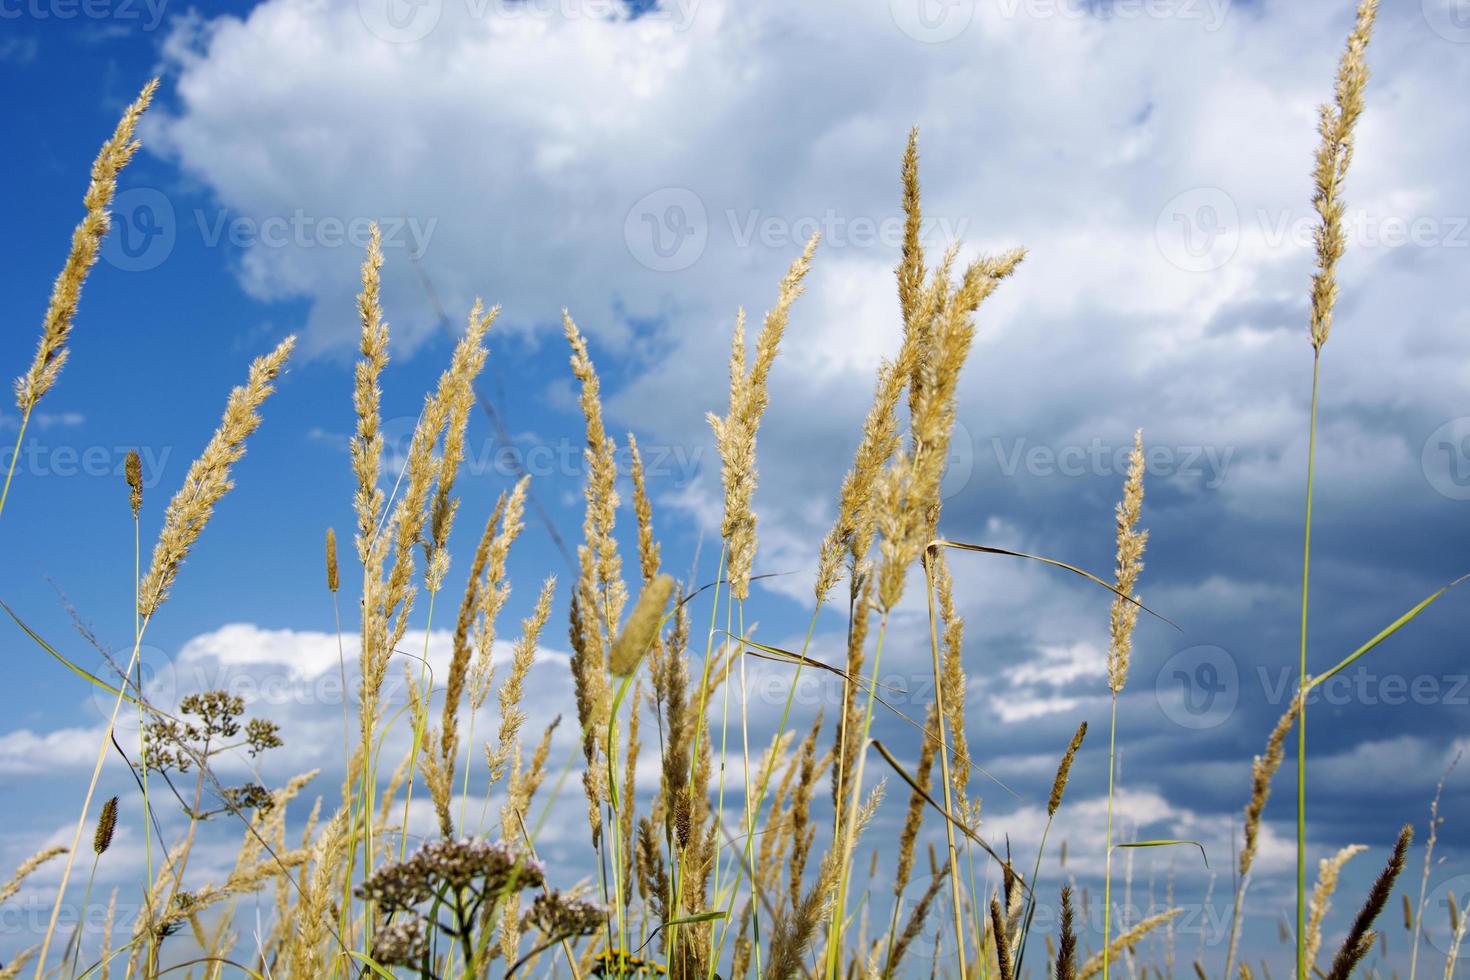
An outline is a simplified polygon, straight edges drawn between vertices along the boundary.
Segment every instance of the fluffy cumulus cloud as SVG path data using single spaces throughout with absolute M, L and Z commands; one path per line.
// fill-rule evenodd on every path
M 1201 839 L 1222 882 L 1252 757 L 1284 704 L 1279 672 L 1292 664 L 1310 351 L 1306 338 L 1306 283 L 1312 267 L 1309 169 L 1317 104 L 1327 96 L 1352 5 L 1333 2 L 977 0 L 777 4 L 674 0 L 634 14 L 611 0 L 266 0 L 244 15 L 181 19 L 165 45 L 172 105 L 149 121 L 149 147 L 179 165 L 178 201 L 203 189 L 211 208 L 177 207 L 181 233 L 239 232 L 239 280 L 258 298 L 307 300 L 307 346 L 317 354 L 351 348 L 358 237 L 367 219 L 384 222 L 388 316 L 408 346 L 432 330 L 423 284 L 454 314 L 480 293 L 504 305 L 506 322 L 534 337 L 569 307 L 617 378 L 607 394 L 615 421 L 668 444 L 708 448 L 703 411 L 718 408 L 735 309 L 766 310 L 782 272 L 814 232 L 823 240 L 772 380 L 773 400 L 761 437 L 760 522 L 765 570 L 799 571 L 762 584 L 766 599 L 807 601 L 814 542 L 824 529 L 882 358 L 896 351 L 897 162 L 910 125 L 921 126 L 926 240 L 931 257 L 962 240 L 961 257 L 1023 244 L 1029 257 L 987 305 L 963 390 L 942 528 L 950 537 L 1051 554 L 1103 571 L 1111 560 L 1111 511 L 1135 428 L 1149 445 L 1147 600 L 1173 622 L 1144 617 L 1119 718 L 1125 788 L 1116 813 L 1129 834 Z M 1374 72 L 1349 186 L 1349 240 L 1337 326 L 1323 360 L 1318 654 L 1326 666 L 1455 572 L 1445 555 L 1463 551 L 1467 422 L 1457 421 L 1470 379 L 1470 311 L 1460 287 L 1470 247 L 1466 104 L 1470 49 L 1448 3 L 1385 4 L 1371 52 Z M 1081 717 L 1095 726 L 1074 778 L 1073 854 L 1099 839 L 1106 771 L 1106 595 L 1077 577 L 1015 558 L 951 556 L 970 630 L 972 746 L 1004 790 L 987 797 L 987 834 L 1030 848 L 1054 761 Z M 1457 692 L 1447 619 L 1427 622 L 1416 649 L 1320 706 L 1314 784 L 1329 844 L 1387 841 L 1397 823 L 1420 812 L 1449 754 Z M 279 676 L 284 691 L 326 683 L 339 669 L 336 636 L 235 625 L 189 641 L 174 666 Z M 895 706 L 921 715 L 928 653 L 919 587 L 892 623 Z M 1289 803 L 1269 809 L 1260 865 L 1261 929 L 1269 929 L 1289 858 Z M 717 472 L 710 468 L 659 503 L 707 531 L 718 524 Z M 64 733 L 14 732 L 0 740 L 0 770 L 19 773 L 43 741 L 69 766 Z M 773 725 L 785 702 L 779 675 L 753 668 L 751 718 Z M 336 716 L 309 704 L 287 713 L 325 745 Z M 823 620 L 813 650 L 840 660 L 840 623 Z M 1181 888 L 1204 893 L 1209 878 L 1175 854 Z M 566 699 L 565 673 L 542 667 L 545 703 Z M 761 635 L 774 644 L 801 641 L 778 615 Z M 1370 802 L 1360 791 L 1364 771 L 1391 783 Z M 831 687 L 815 681 L 804 709 L 832 703 Z M 1093 877 L 1100 848 L 1088 846 L 1073 871 Z M 1431 682 L 1428 695 L 1393 693 L 1404 678 Z M 880 711 L 880 730 L 907 733 L 900 717 Z M 431 663 L 444 654 L 438 633 L 426 641 Z

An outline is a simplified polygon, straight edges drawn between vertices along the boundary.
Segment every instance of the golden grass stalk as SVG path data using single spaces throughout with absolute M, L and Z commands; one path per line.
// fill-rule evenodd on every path
M 98 257 L 102 241 L 110 226 L 109 207 L 115 194 L 118 176 L 141 144 L 133 138 L 137 124 L 151 102 L 160 82 L 155 78 L 145 85 L 138 98 L 125 110 L 112 135 L 103 145 L 92 166 L 90 183 L 84 198 L 86 213 L 73 232 L 70 250 L 55 284 L 43 322 L 42 332 L 31 367 L 15 383 L 16 400 L 23 417 L 27 419 L 37 403 L 53 386 L 68 356 L 67 342 L 72 329 L 83 285 Z
M 1359 963 L 1368 953 L 1373 941 L 1372 925 L 1388 902 L 1395 881 L 1402 870 L 1413 835 L 1412 825 L 1405 825 L 1399 835 L 1388 862 L 1374 884 L 1336 956 L 1327 974 L 1327 980 L 1348 980 Z
M 934 902 L 947 880 L 949 868 L 945 867 L 931 877 L 930 882 L 911 912 L 903 929 L 891 945 L 882 975 L 886 977 L 893 976 L 900 965 L 908 950 L 919 937 Z
M 139 611 L 144 620 L 150 619 L 167 597 L 180 567 L 210 519 L 217 504 L 231 488 L 230 470 L 244 456 L 246 440 L 260 424 L 259 408 L 274 389 L 273 383 L 282 371 L 295 343 L 295 337 L 287 337 L 269 354 L 258 358 L 252 363 L 246 385 L 235 388 L 229 397 L 221 424 L 199 458 L 191 465 L 182 487 L 165 510 L 164 525 L 154 550 L 151 566 L 143 579 L 139 597 Z
M 1320 106 L 1318 131 L 1321 140 L 1313 162 L 1314 204 L 1321 222 L 1314 233 L 1317 265 L 1310 286 L 1310 336 L 1314 352 L 1312 389 L 1310 403 L 1300 627 L 1299 687 L 1304 693 L 1308 682 L 1307 651 L 1312 515 L 1315 474 L 1316 421 L 1322 350 L 1330 333 L 1337 296 L 1336 265 L 1346 246 L 1342 220 L 1345 205 L 1340 192 L 1352 157 L 1354 128 L 1361 113 L 1368 72 L 1365 52 L 1377 14 L 1377 0 L 1359 0 L 1355 23 L 1338 66 L 1333 103 Z M 1307 716 L 1303 708 L 1298 726 L 1297 757 L 1296 975 L 1305 976 L 1306 878 L 1306 793 L 1307 771 L 1306 736 Z
M 9 880 L 0 889 L 0 904 L 16 895 L 24 881 L 44 864 L 51 860 L 68 852 L 66 848 L 58 846 L 53 846 L 44 849 L 35 854 L 20 865 Z
M 1354 150 L 1354 129 L 1364 107 L 1364 94 L 1369 73 L 1365 52 L 1376 19 L 1378 0 L 1359 0 L 1356 22 L 1339 63 L 1333 102 L 1319 106 L 1318 132 L 1321 141 L 1315 153 L 1313 174 L 1314 192 L 1313 204 L 1321 222 L 1314 234 L 1318 267 L 1311 280 L 1311 339 L 1314 349 L 1320 352 L 1330 333 L 1338 290 L 1335 273 L 1337 263 L 1345 249 L 1346 237 L 1341 223 L 1346 205 L 1340 194 Z
M 728 545 L 729 596 L 736 601 L 747 599 L 756 543 L 756 518 L 752 504 L 757 480 L 756 443 L 758 428 L 769 401 L 768 378 L 788 323 L 791 304 L 803 293 L 803 282 L 820 235 L 812 235 L 800 257 L 794 261 L 781 283 L 776 304 L 766 315 L 756 342 L 754 362 L 748 367 L 744 333 L 744 310 L 739 310 L 732 342 L 729 407 L 727 416 L 708 415 L 721 459 L 725 498 L 721 533 Z
M 1323 923 L 1331 908 L 1331 899 L 1336 889 L 1342 870 L 1346 863 L 1358 854 L 1367 850 L 1365 845 L 1355 844 L 1343 848 L 1330 857 L 1319 860 L 1318 878 L 1311 901 L 1306 940 L 1306 955 L 1309 968 L 1315 970 L 1317 955 L 1320 949 Z
M 1151 932 L 1164 925 L 1183 913 L 1184 909 L 1174 908 L 1144 919 L 1111 941 L 1105 948 L 1088 959 L 1079 974 L 1079 980 L 1087 980 L 1103 972 L 1105 962 L 1132 949 Z
M 1109 942 L 1111 918 L 1112 805 L 1114 790 L 1117 707 L 1118 697 L 1126 682 L 1131 651 L 1132 633 L 1137 621 L 1138 605 L 1124 597 L 1136 599 L 1135 590 L 1143 564 L 1142 559 L 1148 532 L 1137 528 L 1143 502 L 1145 463 L 1140 430 L 1136 432 L 1122 499 L 1116 509 L 1116 526 L 1115 597 L 1111 606 L 1109 651 L 1107 664 L 1111 704 L 1105 855 L 1104 942 L 1100 957 L 1104 980 L 1108 978 L 1112 946 Z
M 528 715 L 522 706 L 525 680 L 534 661 L 542 631 L 549 617 L 556 586 L 556 576 L 549 576 L 545 581 L 532 614 L 522 621 L 522 632 L 514 647 L 511 660 L 510 673 L 499 689 L 500 728 L 498 735 L 498 747 L 493 753 L 487 752 L 491 787 L 501 779 L 512 753 L 519 746 L 520 730 Z
M 652 522 L 652 508 L 647 489 L 643 462 L 635 436 L 630 431 L 627 435 L 630 454 L 630 474 L 634 489 L 634 507 L 638 528 L 638 538 L 640 565 L 644 584 L 650 583 L 659 572 L 661 557 L 661 549 L 655 537 Z
M 1054 778 L 1054 782 L 1048 798 L 1047 811 L 1049 817 L 1053 817 L 1060 807 L 1075 758 L 1083 743 L 1087 730 L 1087 724 L 1084 720 L 1079 726 L 1063 755 Z

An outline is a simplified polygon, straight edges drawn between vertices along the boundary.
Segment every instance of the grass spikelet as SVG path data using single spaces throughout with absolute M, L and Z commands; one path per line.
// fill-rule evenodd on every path
M 328 528 L 326 532 L 325 547 L 325 561 L 327 586 L 330 592 L 335 594 L 340 588 L 340 578 L 336 538 L 334 529 Z
M 997 899 L 993 897 L 990 904 L 990 913 L 991 931 L 995 949 L 998 973 L 1000 980 L 1014 980 L 1009 939 L 1006 918 Z
M 1175 908 L 1144 919 L 1111 941 L 1106 948 L 1090 957 L 1080 972 L 1079 980 L 1087 980 L 1103 972 L 1105 959 L 1110 959 L 1132 949 L 1151 932 L 1164 925 L 1183 913 L 1183 909 Z
M 721 535 L 728 543 L 729 594 L 736 602 L 747 598 L 756 542 L 756 521 L 752 501 L 757 480 L 756 457 L 756 434 L 769 401 L 768 378 L 788 322 L 790 307 L 803 291 L 803 280 L 820 236 L 813 234 L 800 257 L 793 262 L 781 284 L 776 305 L 768 312 L 756 341 L 754 361 L 747 370 L 743 310 L 738 313 L 730 363 L 730 397 L 728 414 L 722 418 L 711 414 L 707 417 L 714 431 L 721 460 L 725 499 Z
M 1056 980 L 1076 980 L 1076 939 L 1072 901 L 1072 890 L 1070 886 L 1063 886 L 1061 893 L 1060 932 L 1059 947 L 1057 955 L 1055 976 Z M 1202 969 L 1196 961 L 1196 971 L 1203 977 Z
M 925 795 L 929 791 L 934 760 L 939 738 L 935 707 L 931 704 L 925 726 L 918 763 L 913 774 L 918 789 L 911 791 L 908 808 L 899 838 L 899 850 L 893 890 L 896 899 L 901 899 L 912 874 L 915 847 L 926 809 Z M 897 905 L 893 913 L 897 916 Z
M 1049 817 L 1054 816 L 1060 807 L 1069 778 L 1071 769 L 1077 753 L 1080 749 L 1087 733 L 1087 724 L 1085 721 L 1080 724 L 1068 746 L 1059 764 L 1048 800 L 1047 811 Z
M 652 524 L 652 508 L 647 489 L 643 462 L 636 439 L 631 432 L 627 434 L 630 456 L 630 474 L 634 490 L 634 509 L 638 527 L 638 538 L 640 565 L 644 585 L 648 584 L 660 571 L 661 549 L 655 537 Z
M 1451 906 L 1452 920 L 1455 924 L 1449 946 L 1446 952 L 1446 958 L 1444 980 L 1454 980 L 1455 971 L 1466 930 L 1466 926 L 1470 921 L 1470 902 L 1467 903 L 1463 910 L 1457 909 L 1452 901 Z
M 164 525 L 154 551 L 152 562 L 139 590 L 139 613 L 145 620 L 150 618 L 166 599 L 180 567 L 213 513 L 214 507 L 231 488 L 230 469 L 245 453 L 245 441 L 261 423 L 259 408 L 274 389 L 272 384 L 282 371 L 295 343 L 295 337 L 287 337 L 275 350 L 251 363 L 247 384 L 235 389 L 229 397 L 221 424 L 199 458 L 191 465 L 183 485 L 165 510 Z
M 641 592 L 632 612 L 612 648 L 609 658 L 609 671 L 617 677 L 631 676 L 653 644 L 675 585 L 674 580 L 669 575 L 659 575 L 648 583 Z
M 141 509 L 143 488 L 141 458 L 136 450 L 129 450 L 125 460 L 125 478 L 130 491 L 129 498 L 133 519 L 137 520 Z
M 458 500 L 453 494 L 453 488 L 464 454 L 465 436 L 469 413 L 475 403 L 474 379 L 483 367 L 488 353 L 482 345 L 466 349 L 467 362 L 452 369 L 450 386 L 445 393 L 447 413 L 433 501 L 430 506 L 429 531 L 424 547 L 428 558 L 443 550 L 447 542 L 458 506 Z M 499 315 L 499 306 L 485 312 L 481 301 L 477 298 L 469 316 L 468 335 L 483 337 Z
M 43 321 L 42 332 L 31 367 L 15 383 L 17 405 L 24 417 L 28 417 L 36 404 L 53 386 L 67 358 L 67 342 L 72 329 L 83 285 L 98 257 L 102 241 L 110 226 L 109 207 L 115 194 L 118 176 L 140 146 L 134 135 L 139 120 L 150 104 L 159 84 L 154 78 L 144 87 L 139 96 L 124 112 L 112 135 L 102 146 L 91 170 L 91 181 L 84 197 L 85 216 L 73 232 L 70 250 L 55 284 Z
M 550 576 L 545 580 L 532 614 L 523 620 L 521 635 L 514 647 L 511 660 L 510 673 L 499 689 L 500 726 L 497 749 L 489 758 L 490 782 L 492 786 L 503 777 L 507 761 L 519 743 L 520 731 L 527 714 L 522 706 L 525 679 L 535 659 L 541 633 L 549 617 L 556 586 L 556 577 Z
M 1404 865 L 1407 852 L 1413 836 L 1412 825 L 1405 825 L 1399 835 L 1388 862 L 1378 877 L 1327 973 L 1327 980 L 1348 980 L 1359 963 L 1368 953 L 1373 942 L 1372 925 L 1387 904 L 1394 884 Z
M 1319 106 L 1318 131 L 1321 141 L 1315 153 L 1313 175 L 1314 191 L 1313 204 L 1321 223 L 1314 233 L 1317 262 L 1311 285 L 1311 339 L 1314 349 L 1320 352 L 1330 333 L 1337 296 L 1336 265 L 1345 250 L 1346 238 L 1342 223 L 1345 205 L 1340 192 L 1353 154 L 1355 126 L 1363 110 L 1365 90 L 1369 72 L 1365 53 L 1373 28 L 1378 6 L 1377 0 L 1360 0 L 1354 26 L 1339 64 L 1333 103 Z
M 1117 548 L 1115 575 L 1115 586 L 1122 595 L 1115 596 L 1111 607 L 1110 642 L 1108 661 L 1109 688 L 1116 696 L 1125 686 L 1130 660 L 1132 635 L 1138 616 L 1138 604 L 1122 597 L 1134 597 L 1137 581 L 1143 566 L 1142 558 L 1147 540 L 1147 531 L 1137 528 L 1144 496 L 1144 457 L 1140 431 L 1135 433 L 1135 444 L 1130 459 L 1123 498 L 1116 508 Z
M 94 853 L 98 856 L 102 855 L 111 845 L 116 828 L 118 809 L 118 797 L 113 796 L 104 803 L 100 811 L 94 834 L 93 845 Z
M 1306 938 L 1306 956 L 1309 969 L 1314 969 L 1321 943 L 1323 923 L 1331 908 L 1331 899 L 1336 889 L 1342 869 L 1349 860 L 1368 849 L 1364 845 L 1354 844 L 1343 848 L 1330 857 L 1320 860 L 1318 878 L 1311 901 Z
M 45 863 L 68 852 L 66 847 L 54 846 L 42 850 L 21 864 L 14 873 L 9 881 L 0 887 L 0 903 L 7 901 L 17 893 L 25 880 Z

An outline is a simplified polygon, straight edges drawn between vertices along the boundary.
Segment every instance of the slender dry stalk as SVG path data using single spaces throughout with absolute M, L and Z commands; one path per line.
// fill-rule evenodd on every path
M 139 96 L 124 112 L 112 135 L 102 146 L 91 170 L 91 181 L 84 197 L 85 216 L 73 232 L 70 250 L 54 286 L 43 322 L 42 332 L 31 367 L 15 383 L 16 400 L 23 417 L 27 419 L 37 403 L 53 386 L 68 356 L 67 342 L 72 329 L 83 285 L 98 257 L 102 241 L 110 226 L 109 207 L 115 194 L 118 175 L 142 144 L 133 138 L 137 124 L 151 102 L 160 82 L 155 78 L 144 87 Z
M 1401 831 L 1387 864 L 1375 882 L 1327 974 L 1327 980 L 1348 980 L 1359 963 L 1368 953 L 1373 942 L 1372 925 L 1388 902 L 1395 881 L 1402 870 L 1413 835 L 1412 825 L 1405 825 Z
M 1445 784 L 1462 756 L 1458 751 L 1440 778 L 1431 804 L 1429 825 L 1418 900 L 1412 919 L 1422 924 L 1432 860 L 1436 844 L 1439 826 L 1444 822 L 1439 813 L 1439 806 Z M 1411 946 L 1409 980 L 1414 980 L 1417 966 L 1417 955 L 1422 928 L 1414 931 L 1414 937 Z M 1453 895 L 1451 894 L 1449 908 L 1453 921 L 1456 911 Z M 1457 931 L 1458 927 L 1457 923 L 1451 925 L 1451 933 Z M 1406 907 L 1406 917 L 1410 913 Z
M 932 876 L 929 884 L 911 912 L 903 929 L 892 943 L 882 974 L 883 978 L 893 976 L 913 942 L 918 939 L 934 902 L 947 881 L 949 868 L 945 866 Z

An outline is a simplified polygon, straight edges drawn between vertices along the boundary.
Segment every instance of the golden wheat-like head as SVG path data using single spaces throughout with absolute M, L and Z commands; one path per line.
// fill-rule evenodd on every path
M 340 581 L 336 538 L 334 529 L 328 528 L 326 532 L 325 549 L 326 573 L 327 586 L 330 592 L 335 593 L 339 590 Z
M 1378 0 L 1359 0 L 1355 25 L 1339 64 L 1333 103 L 1320 106 L 1318 130 L 1321 141 L 1316 151 L 1313 171 L 1314 193 L 1313 204 L 1321 221 L 1314 234 L 1317 261 L 1311 284 L 1311 342 L 1319 352 L 1330 334 L 1337 295 L 1336 266 L 1345 249 L 1346 237 L 1342 222 L 1345 206 L 1340 192 L 1353 154 L 1354 128 L 1363 109 L 1368 72 L 1366 49 L 1376 17 Z
M 27 415 L 54 384 L 67 358 L 67 341 L 73 326 L 83 284 L 98 257 L 102 241 L 110 226 L 109 207 L 115 194 L 118 176 L 140 146 L 134 135 L 138 121 L 149 106 L 159 84 L 154 78 L 144 87 L 137 100 L 126 109 L 113 134 L 103 145 L 92 167 L 90 184 L 84 199 L 86 214 L 73 232 L 70 250 L 53 290 L 43 322 L 42 332 L 31 368 L 15 382 L 17 404 L 23 415 Z
M 152 562 L 139 590 L 139 612 L 145 619 L 152 616 L 167 597 L 180 567 L 213 513 L 215 506 L 231 488 L 230 470 L 244 454 L 246 440 L 260 424 L 259 408 L 274 389 L 272 384 L 283 370 L 295 343 L 295 337 L 287 337 L 269 354 L 258 358 L 252 363 L 246 384 L 235 389 L 229 397 L 221 424 L 199 458 L 191 465 L 183 485 L 165 510 L 164 525 L 154 551 Z
M 1073 763 L 1087 733 L 1087 724 L 1085 720 L 1080 724 L 1066 750 L 1056 772 L 1047 807 L 1048 817 L 1054 816 L 1060 807 Z
M 1115 595 L 1111 610 L 1108 667 L 1109 687 L 1115 694 L 1121 692 L 1126 682 L 1132 646 L 1132 633 L 1137 621 L 1139 608 L 1134 593 L 1143 565 L 1142 559 L 1147 539 L 1147 531 L 1137 527 L 1143 501 L 1145 463 L 1140 430 L 1135 435 L 1135 444 L 1130 459 L 1122 501 L 1117 505 L 1116 516 L 1117 529 L 1116 540 L 1115 587 L 1120 595 Z

